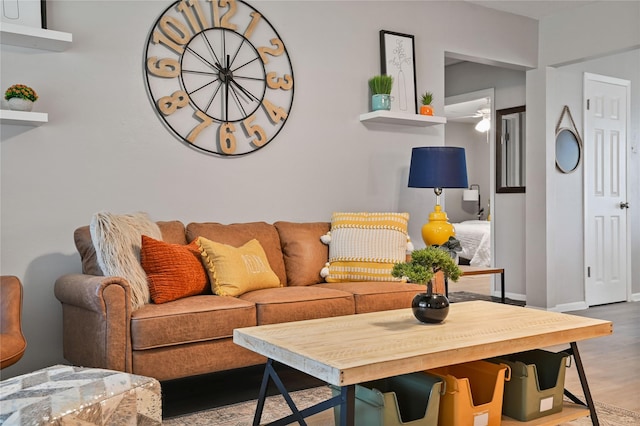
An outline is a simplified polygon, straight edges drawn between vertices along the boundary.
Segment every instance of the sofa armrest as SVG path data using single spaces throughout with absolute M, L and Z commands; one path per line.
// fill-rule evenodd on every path
M 130 331 L 131 305 L 131 290 L 129 284 L 124 278 L 109 276 L 97 276 L 81 274 L 69 274 L 61 277 L 55 282 L 54 295 L 62 303 L 63 313 L 63 356 L 73 364 L 88 367 L 103 368 L 127 372 L 132 372 L 132 360 Z

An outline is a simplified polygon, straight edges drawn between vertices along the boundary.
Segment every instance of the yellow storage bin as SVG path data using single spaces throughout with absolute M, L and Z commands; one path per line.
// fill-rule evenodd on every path
M 509 379 L 508 366 L 485 361 L 476 361 L 428 370 L 427 373 L 443 378 L 445 389 L 440 399 L 439 426 L 499 426 L 501 423 L 504 382 Z
M 555 353 L 543 350 L 533 350 L 491 359 L 490 361 L 509 365 L 511 369 L 511 380 L 505 383 L 502 413 L 512 418 L 521 421 L 528 421 L 562 411 L 566 365 L 568 354 L 564 352 Z
M 437 426 L 442 385 L 442 380 L 438 377 L 420 372 L 402 375 L 364 383 L 356 385 L 355 418 L 355 426 Z M 340 413 L 340 407 L 334 407 L 335 422 L 339 425 Z M 331 385 L 333 396 L 340 395 L 340 388 Z

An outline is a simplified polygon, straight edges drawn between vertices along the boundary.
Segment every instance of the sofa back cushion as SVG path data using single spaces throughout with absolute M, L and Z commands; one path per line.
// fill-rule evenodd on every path
M 76 229 L 74 233 L 74 241 L 81 258 L 82 264 L 82 272 L 85 274 L 102 276 L 103 273 L 98 263 L 94 246 L 91 237 L 90 228 L 88 225 Z M 188 244 L 185 235 L 185 226 L 179 221 L 170 221 L 162 222 L 157 222 L 162 234 L 162 240 L 169 243 L 178 244 Z
M 324 278 L 320 276 L 320 271 L 328 260 L 329 248 L 321 241 L 320 237 L 330 231 L 330 222 L 322 222 L 298 223 L 280 221 L 273 223 L 279 234 L 286 271 L 288 286 L 305 286 L 324 282 Z
M 286 285 L 287 279 L 283 257 L 278 232 L 274 226 L 265 222 L 257 222 L 230 224 L 223 224 L 211 222 L 205 223 L 189 223 L 186 228 L 186 237 L 188 241 L 193 241 L 199 237 L 203 237 L 211 241 L 229 245 L 235 247 L 240 247 L 251 240 L 254 239 L 258 240 L 264 251 L 269 262 L 270 267 L 277 276 L 281 284 Z

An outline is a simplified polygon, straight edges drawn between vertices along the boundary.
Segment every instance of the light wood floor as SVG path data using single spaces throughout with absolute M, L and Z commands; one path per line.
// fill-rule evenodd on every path
M 606 403 L 640 413 L 640 302 L 626 302 L 592 307 L 583 311 L 569 312 L 572 314 L 612 321 L 614 332 L 609 336 L 577 342 L 578 349 L 582 359 L 591 392 L 594 400 Z M 565 387 L 574 393 L 581 393 L 576 367 L 567 368 Z M 562 350 L 566 348 L 553 347 L 546 349 L 555 350 Z
M 606 403 L 640 413 L 640 303 L 634 303 L 619 303 L 592 307 L 583 311 L 567 312 L 572 314 L 612 321 L 614 325 L 614 333 L 610 336 L 578 342 L 577 344 L 583 363 L 591 392 L 594 400 Z M 471 276 L 462 278 L 456 283 L 450 284 L 449 291 L 464 291 L 482 294 L 490 294 L 490 276 Z M 565 387 L 575 394 L 582 394 L 576 367 L 567 368 Z M 553 347 L 544 349 L 556 351 L 564 350 L 568 347 Z
M 491 275 L 478 275 L 474 276 L 460 277 L 458 281 L 449 283 L 449 292 L 461 292 L 459 291 L 469 292 L 486 295 L 490 295 L 491 293 L 490 289 L 491 283 Z M 499 275 L 497 275 L 498 284 L 499 286 Z

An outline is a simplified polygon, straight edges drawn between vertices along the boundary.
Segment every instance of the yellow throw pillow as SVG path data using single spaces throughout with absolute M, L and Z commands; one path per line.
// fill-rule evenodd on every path
M 407 252 L 413 250 L 407 232 L 409 217 L 409 213 L 370 213 L 366 212 L 352 213 L 337 212 L 332 215 L 330 232 L 320 238 L 324 243 L 329 245 L 329 261 L 320 274 L 328 282 L 361 281 L 402 281 L 390 275 L 394 264 L 405 261 Z
M 214 293 L 221 296 L 238 296 L 249 291 L 267 288 L 282 287 L 279 279 L 270 266 L 263 248 L 256 239 L 251 240 L 240 247 L 236 247 L 211 241 L 203 237 L 199 237 L 196 241 L 201 253 L 204 265 L 207 270 Z

